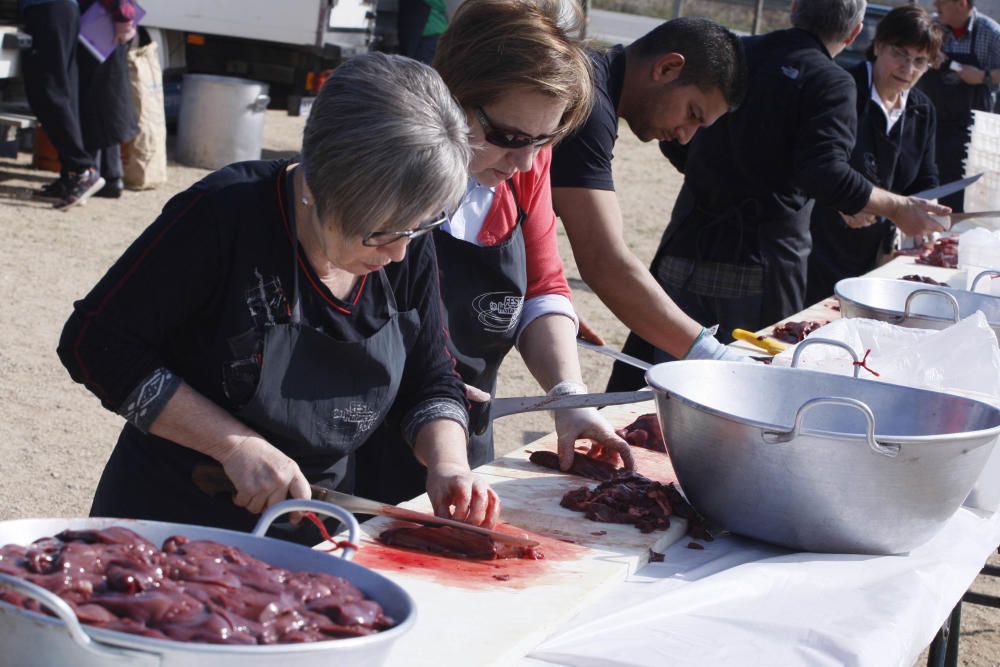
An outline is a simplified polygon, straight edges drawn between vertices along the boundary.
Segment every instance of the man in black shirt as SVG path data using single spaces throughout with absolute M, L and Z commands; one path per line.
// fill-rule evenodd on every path
M 630 45 L 593 53 L 595 100 L 591 115 L 582 129 L 555 147 L 551 172 L 554 206 L 566 229 L 583 279 L 624 323 L 676 357 L 699 358 L 722 358 L 729 353 L 706 329 L 683 313 L 656 283 L 644 265 L 626 245 L 622 233 L 623 220 L 613 183 L 611 165 L 620 117 L 642 141 L 669 140 L 687 144 L 699 128 L 709 126 L 738 103 L 743 96 L 745 73 L 743 53 L 737 36 L 721 26 L 705 19 L 685 18 L 668 21 Z
M 907 234 L 916 235 L 940 228 L 929 214 L 945 214 L 949 210 L 926 201 L 892 194 L 874 187 L 847 164 L 856 128 L 855 88 L 851 77 L 831 60 L 858 35 L 865 8 L 865 0 L 798 0 L 792 9 L 793 28 L 744 40 L 748 71 L 747 96 L 739 108 L 699 134 L 688 147 L 683 137 L 661 137 L 661 149 L 685 175 L 685 181 L 650 271 L 673 305 L 704 325 L 720 324 L 720 339 L 729 341 L 732 328 L 758 329 L 802 309 L 807 257 L 810 249 L 809 222 L 813 199 L 852 215 L 861 211 L 890 218 Z M 653 362 L 686 356 L 663 344 L 663 329 L 682 327 L 679 322 L 645 315 L 643 323 L 652 336 L 622 317 L 632 331 L 625 351 Z M 622 389 L 642 384 L 642 376 L 618 365 L 608 387 Z M 636 291 L 619 279 L 620 291 Z

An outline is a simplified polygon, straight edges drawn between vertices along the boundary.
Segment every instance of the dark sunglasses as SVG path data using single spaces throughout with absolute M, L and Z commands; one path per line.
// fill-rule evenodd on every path
M 446 223 L 449 219 L 447 212 L 442 212 L 439 217 L 433 219 L 423 223 L 411 230 L 395 231 L 378 231 L 369 233 L 362 238 L 362 245 L 369 247 L 383 247 L 404 239 L 414 239 L 424 235 Z
M 481 107 L 476 107 L 474 111 L 484 133 L 484 137 L 487 142 L 498 147 L 510 149 L 518 149 L 530 146 L 536 147 L 550 143 L 562 132 L 560 131 L 550 134 L 533 137 L 518 133 L 496 129 Z

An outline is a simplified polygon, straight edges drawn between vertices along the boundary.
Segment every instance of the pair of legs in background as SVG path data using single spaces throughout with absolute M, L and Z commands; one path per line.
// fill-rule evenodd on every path
M 122 166 L 118 145 L 99 151 L 87 151 L 84 140 L 85 129 L 80 122 L 80 66 L 78 54 L 79 10 L 77 3 L 65 0 L 55 1 L 26 7 L 23 13 L 25 29 L 32 38 L 32 46 L 24 55 L 25 90 L 32 109 L 56 150 L 61 166 L 60 178 L 40 191 L 43 197 L 53 199 L 57 208 L 67 208 L 85 202 L 91 195 L 120 196 L 122 188 Z

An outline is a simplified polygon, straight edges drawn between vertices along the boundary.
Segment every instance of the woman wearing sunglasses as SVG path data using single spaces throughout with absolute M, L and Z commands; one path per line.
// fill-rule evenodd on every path
M 433 69 L 403 57 L 372 54 L 350 60 L 335 71 L 318 95 L 305 128 L 299 160 L 247 162 L 228 166 L 177 195 L 75 309 L 64 330 L 58 352 L 72 375 L 127 421 L 96 492 L 91 513 L 249 529 L 261 510 L 287 497 L 310 497 L 309 483 L 352 491 L 351 455 L 375 431 L 393 405 L 403 415 L 402 430 L 418 460 L 427 466 L 427 489 L 437 513 L 473 523 L 493 524 L 500 508 L 492 489 L 471 476 L 466 458 L 466 393 L 446 349 L 431 231 L 445 221 L 442 211 L 454 207 L 465 189 L 470 155 L 466 119 Z M 235 495 L 209 496 L 191 478 L 197 466 L 221 467 L 235 488 Z M 317 543 L 318 534 L 285 526 L 282 537 Z M 398 263 L 391 276 L 383 268 Z
M 543 390 L 554 396 L 585 392 L 575 342 L 577 321 L 559 254 L 549 180 L 552 145 L 583 122 L 589 113 L 592 93 L 588 57 L 560 23 L 559 2 L 520 0 L 467 0 L 459 8 L 437 47 L 434 65 L 465 112 L 470 127 L 473 152 L 465 195 L 447 223 L 434 233 L 450 348 L 471 399 L 469 459 L 473 467 L 495 458 L 488 400 L 495 392 L 498 370 L 504 357 L 515 345 Z M 628 446 L 594 408 L 556 411 L 555 418 L 561 466 L 568 470 L 577 439 L 587 438 L 596 443 L 591 454 L 625 458 L 631 468 Z M 365 479 L 365 492 L 393 502 L 413 495 L 420 472 L 414 462 L 404 468 L 388 427 L 381 453 L 366 449 L 361 455 L 383 456 L 372 479 Z
M 857 85 L 858 124 L 851 165 L 879 187 L 904 195 L 913 194 L 938 185 L 935 144 L 936 112 L 928 96 L 913 87 L 938 55 L 942 39 L 929 14 L 919 6 L 910 5 L 893 9 L 878 23 L 874 40 L 867 50 L 867 61 L 851 69 Z M 814 303 L 831 295 L 838 280 L 867 273 L 878 265 L 879 259 L 893 249 L 897 229 L 890 221 L 865 215 L 847 216 L 817 201 L 810 221 L 813 246 L 808 262 L 807 303 Z

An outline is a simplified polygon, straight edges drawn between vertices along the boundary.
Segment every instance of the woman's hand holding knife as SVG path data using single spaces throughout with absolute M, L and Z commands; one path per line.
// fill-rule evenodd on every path
M 236 490 L 233 503 L 254 513 L 259 513 L 268 507 L 289 497 L 307 499 L 311 497 L 311 491 L 307 480 L 295 462 L 225 410 L 183 382 L 166 404 L 150 428 L 151 433 L 207 455 L 220 462 Z
M 288 498 L 307 499 L 312 497 L 310 486 L 296 462 L 258 435 L 253 433 L 242 438 L 225 454 L 218 458 L 227 476 L 232 482 L 236 490 L 233 501 L 236 505 L 256 514 L 271 506 Z

